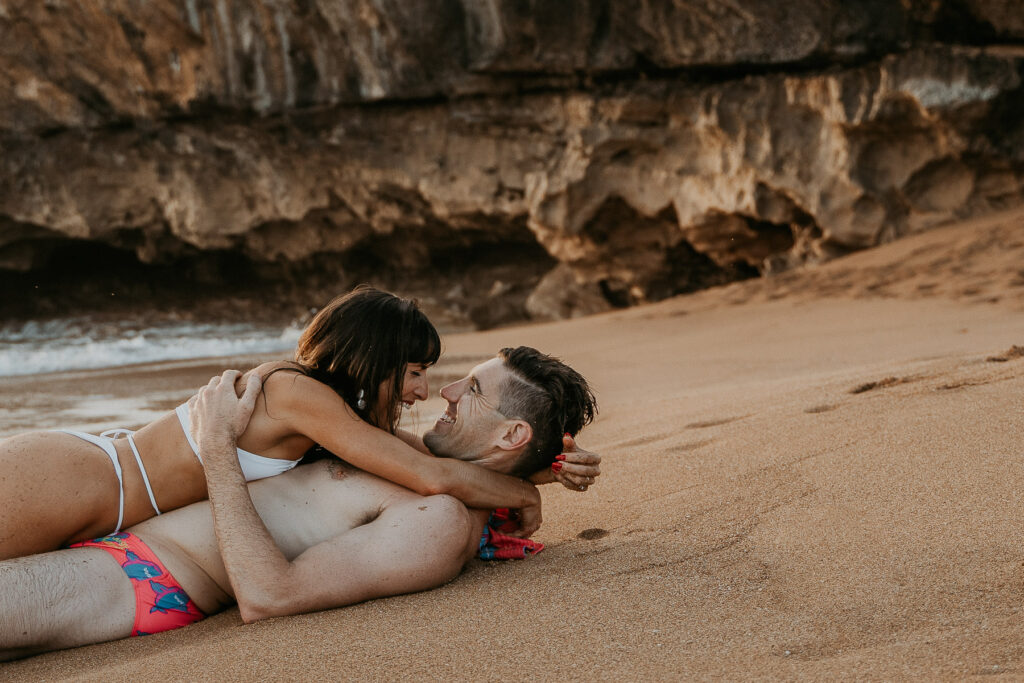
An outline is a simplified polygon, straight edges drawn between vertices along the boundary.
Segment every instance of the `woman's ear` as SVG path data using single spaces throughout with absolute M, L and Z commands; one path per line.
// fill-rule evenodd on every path
M 503 433 L 498 444 L 499 448 L 506 451 L 515 450 L 520 450 L 529 443 L 532 438 L 532 429 L 528 422 L 521 420 L 508 420 L 503 427 Z

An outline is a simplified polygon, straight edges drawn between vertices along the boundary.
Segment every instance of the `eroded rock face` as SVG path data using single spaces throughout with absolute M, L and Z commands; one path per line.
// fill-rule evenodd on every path
M 634 70 L 646 63 L 661 68 L 795 62 L 810 57 L 850 57 L 900 45 L 906 11 L 886 0 L 859 2 L 854 10 L 839 0 L 796 0 L 785 3 L 746 0 L 734 3 L 645 0 L 639 3 L 586 0 L 509 2 L 500 0 L 442 0 L 426 3 L 391 0 L 134 0 L 5 0 L 0 10 L 2 91 L 0 128 L 19 131 L 88 126 L 144 118 L 159 118 L 215 105 L 265 114 L 310 106 L 514 91 L 522 85 L 572 84 L 564 76 Z M 1001 4 L 979 2 L 979 14 L 1002 25 Z
M 206 263 L 184 269 L 185 277 L 215 282 L 203 254 L 241 254 L 254 277 L 329 287 L 364 279 L 430 286 L 478 325 L 585 314 L 820 260 L 953 220 L 1024 203 L 1024 48 L 942 45 L 956 23 L 977 42 L 1024 39 L 1013 2 L 915 3 L 770 2 L 472 2 L 408 3 L 386 0 L 76 2 L 5 0 L 0 9 L 0 270 L 43 273 L 55 254 L 84 239 L 131 253 L 143 264 Z

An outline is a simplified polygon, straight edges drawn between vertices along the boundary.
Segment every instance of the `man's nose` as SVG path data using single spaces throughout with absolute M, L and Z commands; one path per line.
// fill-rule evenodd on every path
M 441 397 L 448 401 L 453 403 L 457 402 L 460 395 L 459 387 L 461 380 L 456 382 L 453 382 L 446 385 L 440 390 Z

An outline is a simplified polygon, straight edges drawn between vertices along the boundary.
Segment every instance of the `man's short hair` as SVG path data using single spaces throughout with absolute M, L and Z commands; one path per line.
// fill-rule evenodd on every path
M 526 476 L 550 466 L 562 449 L 562 435 L 567 433 L 574 437 L 584 426 L 592 421 L 597 411 L 596 400 L 587 382 L 581 375 L 558 359 L 542 353 L 531 347 L 502 348 L 498 354 L 510 372 L 499 390 L 499 411 L 504 417 L 525 420 L 532 428 L 532 437 L 516 464 L 511 474 Z

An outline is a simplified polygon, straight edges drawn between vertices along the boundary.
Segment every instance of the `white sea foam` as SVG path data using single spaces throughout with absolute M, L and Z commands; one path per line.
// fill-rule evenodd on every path
M 140 327 L 132 322 L 98 323 L 81 318 L 0 326 L 0 377 L 72 370 L 93 369 L 160 361 L 284 352 L 294 348 L 301 331 L 298 327 L 273 328 L 247 324 L 205 324 L 169 322 Z

